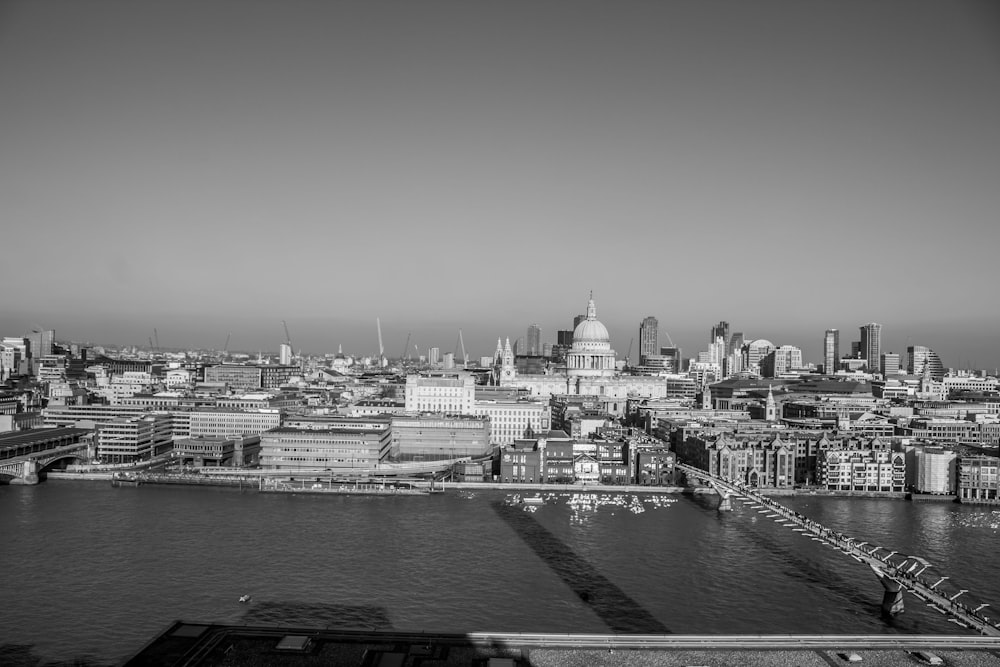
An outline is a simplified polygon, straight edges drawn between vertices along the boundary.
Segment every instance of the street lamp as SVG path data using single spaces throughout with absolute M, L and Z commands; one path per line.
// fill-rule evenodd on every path
M 950 578 L 951 577 L 946 576 L 942 576 L 939 581 L 938 581 L 929 587 L 933 591 L 938 585 L 942 583 L 946 580 Z

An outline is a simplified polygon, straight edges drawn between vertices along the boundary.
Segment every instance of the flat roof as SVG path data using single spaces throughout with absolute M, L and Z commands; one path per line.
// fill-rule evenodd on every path
M 75 435 L 84 435 L 92 432 L 93 430 L 73 427 L 58 427 L 56 428 L 47 428 L 31 429 L 4 434 L 0 434 L 0 449 L 4 449 L 41 442 L 55 438 L 71 437 Z

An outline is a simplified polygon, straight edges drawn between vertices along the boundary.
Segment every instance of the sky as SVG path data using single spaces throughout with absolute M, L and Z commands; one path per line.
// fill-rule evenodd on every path
M 824 329 L 838 327 L 845 348 L 865 322 L 881 322 L 885 351 L 925 344 L 939 352 L 946 366 L 1000 367 L 996 266 L 1000 223 L 1000 5 L 987 0 L 755 1 L 367 2 L 175 0 L 171 2 L 0 0 L 0 284 L 0 335 L 54 327 L 58 339 L 143 346 L 156 328 L 161 346 L 221 348 L 276 351 L 286 320 L 295 347 L 311 352 L 375 353 L 379 317 L 387 355 L 400 355 L 406 344 L 454 351 L 460 327 L 471 357 L 491 354 L 499 336 L 517 339 L 535 322 L 549 343 L 585 309 L 591 291 L 618 353 L 624 357 L 643 317 L 651 315 L 688 356 L 707 347 L 710 326 L 723 319 L 747 336 L 800 346 L 809 361 L 819 362 Z

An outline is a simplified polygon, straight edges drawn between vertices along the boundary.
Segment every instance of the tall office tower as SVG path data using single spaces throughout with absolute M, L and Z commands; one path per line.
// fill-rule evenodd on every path
M 896 375 L 899 373 L 900 365 L 900 355 L 895 353 L 888 352 L 881 355 L 881 362 L 880 366 L 881 372 L 884 378 L 887 378 L 891 375 Z
M 729 340 L 727 351 L 728 356 L 732 356 L 734 353 L 739 355 L 745 342 L 744 334 L 741 332 L 734 332 Z
M 428 351 L 428 363 L 431 365 L 437 365 L 440 361 L 440 349 L 437 347 L 431 347 Z
M 587 319 L 587 314 L 581 314 L 583 315 L 578 315 L 574 317 L 573 331 L 575 331 L 579 324 Z
M 824 351 L 824 373 L 829 374 L 833 374 L 838 370 L 840 361 L 839 340 L 839 329 L 829 329 L 825 331 L 823 347 Z
M 286 343 L 281 343 L 279 349 L 279 364 L 286 366 L 291 365 L 292 359 L 292 348 L 290 344 Z
M 657 354 L 658 348 L 658 322 L 656 318 L 652 316 L 648 316 L 641 321 L 639 332 L 639 362 L 642 366 L 646 357 Z
M 725 321 L 720 321 L 719 323 L 711 328 L 710 335 L 710 344 L 717 342 L 717 339 L 721 337 L 724 345 L 728 346 L 730 338 L 730 330 L 729 323 Z
M 35 330 L 26 337 L 30 343 L 30 356 L 35 359 L 39 359 L 44 356 L 48 356 L 53 354 L 54 337 L 54 330 Z
M 870 323 L 860 327 L 860 346 L 861 358 L 867 360 L 867 364 L 869 371 L 874 371 L 878 370 L 881 356 L 881 325 L 874 323 Z
M 925 346 L 909 346 L 907 349 L 907 373 L 911 375 L 923 375 L 925 368 L 934 380 L 941 380 L 944 376 L 944 367 L 937 353 Z
M 561 346 L 571 346 L 573 342 L 573 330 L 558 330 L 557 333 L 557 344 Z
M 537 356 L 541 354 L 542 347 L 541 344 L 541 328 L 536 324 L 531 324 L 527 329 L 527 342 L 525 354 L 532 356 Z

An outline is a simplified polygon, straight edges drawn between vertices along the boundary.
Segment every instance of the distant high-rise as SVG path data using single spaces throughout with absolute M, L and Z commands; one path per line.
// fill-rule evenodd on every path
M 574 317 L 573 326 L 574 332 L 579 325 L 579 324 L 587 319 L 587 314 L 582 314 Z
M 881 355 L 881 360 L 880 369 L 883 377 L 887 377 L 891 375 L 896 375 L 899 373 L 900 365 L 900 355 L 895 353 L 888 352 Z
M 866 360 L 869 371 L 873 372 L 879 370 L 881 354 L 881 325 L 874 323 L 870 323 L 860 327 L 860 346 L 861 358 Z
M 727 355 L 739 354 L 746 341 L 742 332 L 734 332 L 729 340 L 727 351 Z
M 720 321 L 719 323 L 711 328 L 709 342 L 712 344 L 716 343 L 718 338 L 722 338 L 724 346 L 728 349 L 730 338 L 730 326 L 728 322 L 724 321 Z
M 530 324 L 527 329 L 527 334 L 526 338 L 527 342 L 525 354 L 532 356 L 537 356 L 541 354 L 542 347 L 541 344 L 541 328 L 536 324 Z
M 645 363 L 645 358 L 658 353 L 658 322 L 656 318 L 652 316 L 648 316 L 641 321 L 639 332 L 639 361 L 640 365 Z
M 436 347 L 431 347 L 428 351 L 428 356 L 427 360 L 430 365 L 437 365 L 440 361 L 440 348 Z
M 29 352 L 30 356 L 36 359 L 53 354 L 54 334 L 54 330 L 43 330 L 41 331 L 35 330 L 25 338 L 29 339 L 30 347 Z
M 286 343 L 281 343 L 279 349 L 279 364 L 284 366 L 291 365 L 292 361 L 292 348 L 290 344 Z
M 829 374 L 833 374 L 838 370 L 840 361 L 839 336 L 839 329 L 827 329 L 824 336 L 824 342 L 823 346 L 824 352 L 824 373 Z
M 660 348 L 660 355 L 664 359 L 663 363 L 666 370 L 671 373 L 678 373 L 682 372 L 683 361 L 682 360 L 682 351 L 680 347 L 671 346 Z
M 941 380 L 944 375 L 944 368 L 940 358 L 936 352 L 929 348 L 924 346 L 909 346 L 907 349 L 907 373 L 913 375 L 923 375 L 925 368 L 934 380 Z
M 573 330 L 558 330 L 557 333 L 557 344 L 561 346 L 571 346 L 573 342 Z

